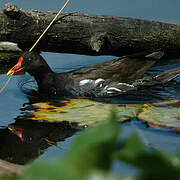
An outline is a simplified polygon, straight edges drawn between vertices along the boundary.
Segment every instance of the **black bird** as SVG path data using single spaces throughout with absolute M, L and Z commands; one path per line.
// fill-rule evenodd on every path
M 121 94 L 126 93 L 130 91 L 134 91 L 145 86 L 151 86 L 157 84 L 165 83 L 171 80 L 180 74 L 180 67 L 153 76 L 149 76 L 143 77 L 145 72 L 155 63 L 157 59 L 155 58 L 154 53 L 147 55 L 140 59 L 138 58 L 123 57 L 116 60 L 111 61 L 82 68 L 68 72 L 60 73 L 54 73 L 40 54 L 36 52 L 25 52 L 20 57 L 17 64 L 12 68 L 8 71 L 7 75 L 17 74 L 18 72 L 22 71 L 28 72 L 32 77 L 33 75 L 36 81 L 37 81 L 39 93 L 42 93 L 49 96 L 54 96 L 63 97 L 67 96 L 72 97 L 108 97 L 117 96 Z

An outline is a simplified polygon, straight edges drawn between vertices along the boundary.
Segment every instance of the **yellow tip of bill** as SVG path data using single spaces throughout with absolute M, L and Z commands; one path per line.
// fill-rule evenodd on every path
M 14 71 L 10 70 L 7 72 L 7 76 L 12 76 L 14 73 Z

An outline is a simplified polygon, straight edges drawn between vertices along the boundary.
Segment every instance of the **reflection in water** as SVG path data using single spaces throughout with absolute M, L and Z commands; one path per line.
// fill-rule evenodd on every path
M 46 149 L 50 146 L 55 145 L 56 147 L 56 142 L 63 141 L 77 132 L 77 129 L 72 128 L 72 126 L 66 123 L 45 123 L 33 121 L 26 121 L 21 120 L 23 121 L 17 121 L 9 126 L 9 129 L 8 127 L 0 129 L 0 142 L 1 140 L 0 149 L 0 159 L 2 159 L 13 163 L 20 164 L 25 164 L 43 154 L 45 149 Z

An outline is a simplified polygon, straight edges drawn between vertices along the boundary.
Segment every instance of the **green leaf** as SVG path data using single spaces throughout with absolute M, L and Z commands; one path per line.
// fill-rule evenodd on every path
M 139 168 L 140 171 L 139 178 L 144 180 L 145 179 L 169 179 L 180 176 L 180 166 L 178 166 L 178 168 L 173 165 L 173 163 L 171 155 L 166 154 L 160 151 L 151 151 L 147 150 L 140 140 L 136 134 L 133 134 L 133 135 L 129 137 L 125 140 L 123 148 L 117 153 L 117 157 L 122 161 L 127 163 L 137 168 Z
M 166 101 L 158 103 L 146 104 L 145 103 L 140 111 L 139 110 L 138 118 L 144 122 L 146 122 L 149 126 L 157 128 L 167 128 L 172 131 L 179 132 L 180 132 L 180 101 L 176 100 L 172 100 L 170 101 Z
M 136 162 L 138 155 L 139 157 L 142 153 L 146 153 L 146 148 L 140 140 L 138 136 L 135 134 L 133 134 L 127 138 L 124 142 L 123 144 L 123 148 L 117 153 L 119 159 L 132 165 L 137 166 L 137 160 Z
M 51 102 L 46 102 L 36 103 L 32 105 L 31 106 L 31 114 L 30 110 L 27 106 L 27 112 L 25 108 L 24 117 L 26 119 L 37 120 L 41 121 L 58 122 L 67 121 L 81 127 L 88 126 L 96 125 L 106 121 L 110 116 L 111 114 L 111 110 L 114 109 L 117 115 L 117 120 L 120 122 L 136 117 L 136 115 L 139 109 L 142 105 L 115 105 L 93 101 L 94 100 L 82 99 L 70 99 L 72 100 L 56 101 L 55 103 Z
M 94 171 L 94 172 L 89 175 L 88 174 L 87 180 L 134 180 L 134 177 L 130 176 L 117 176 L 116 174 L 116 176 L 112 174 L 108 174 L 101 171 L 102 172 L 98 171 Z
M 107 170 L 110 168 L 112 160 L 112 154 L 114 150 L 119 132 L 119 126 L 118 124 L 114 122 L 109 122 L 111 123 L 104 124 L 97 128 L 89 128 L 83 135 L 78 137 L 78 138 L 72 147 L 69 153 L 61 160 L 65 163 L 63 163 L 63 167 L 65 164 L 66 166 L 71 168 L 74 172 L 74 174 L 85 174 L 94 169 Z M 70 164 L 68 163 L 71 162 Z

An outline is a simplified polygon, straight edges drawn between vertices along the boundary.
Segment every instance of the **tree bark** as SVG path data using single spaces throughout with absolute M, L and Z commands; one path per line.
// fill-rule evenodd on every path
M 129 18 L 117 17 L 113 16 L 93 15 L 78 13 L 62 13 L 38 44 L 35 50 L 42 51 L 68 53 L 91 55 L 112 55 L 117 56 L 128 55 L 136 53 L 138 54 L 145 51 L 152 52 L 161 50 L 167 55 L 178 55 L 180 51 L 180 26 L 176 25 L 152 21 Z M 0 41 L 8 41 L 17 43 L 22 50 L 29 50 L 30 48 L 56 14 L 55 12 L 46 12 L 31 10 L 20 10 L 15 5 L 7 4 L 5 9 L 0 9 Z

